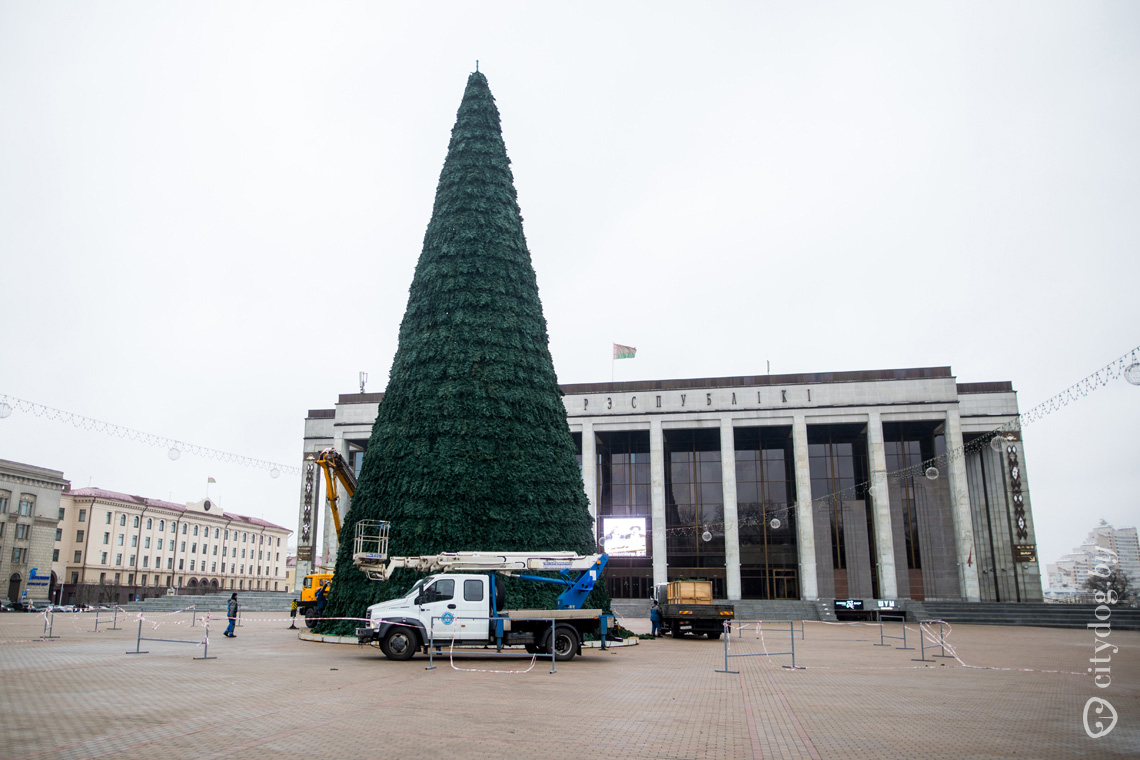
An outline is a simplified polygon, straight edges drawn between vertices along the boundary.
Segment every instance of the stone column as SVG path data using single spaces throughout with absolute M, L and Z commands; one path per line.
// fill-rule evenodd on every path
M 668 582 L 667 559 L 667 540 L 666 532 L 664 458 L 663 433 L 660 419 L 655 417 L 650 422 L 651 503 L 653 582 L 655 586 Z
M 871 486 L 874 532 L 879 571 L 879 597 L 885 599 L 895 599 L 898 595 L 896 570 L 884 444 L 880 412 L 874 411 L 869 413 L 868 432 L 868 449 L 871 472 Z
M 728 600 L 740 600 L 741 596 L 740 552 L 737 495 L 735 472 L 735 454 L 734 435 L 731 418 L 726 415 L 720 421 L 720 442 L 722 469 L 722 484 L 724 531 L 726 559 L 726 592 Z
M 582 473 L 584 488 L 588 501 L 588 507 L 594 522 L 595 543 L 597 540 L 597 477 L 596 470 L 597 466 L 596 443 L 595 435 L 593 431 L 592 422 L 583 420 L 581 433 L 582 447 Z
M 971 562 L 974 546 L 973 527 L 965 464 L 965 456 L 959 410 L 955 408 L 946 411 L 945 441 L 948 455 L 947 465 L 952 512 L 955 534 L 955 545 L 961 592 L 966 601 L 980 601 L 980 591 L 976 557 Z
M 801 598 L 805 600 L 818 600 L 818 585 L 815 543 L 806 419 L 804 413 L 798 413 L 794 415 L 793 430 L 794 462 L 797 501 L 795 507 Z

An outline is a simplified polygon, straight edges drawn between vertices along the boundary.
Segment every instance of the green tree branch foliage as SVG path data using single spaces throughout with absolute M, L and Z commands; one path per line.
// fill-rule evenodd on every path
M 363 617 L 369 604 L 400 596 L 420 575 L 401 570 L 385 584 L 369 581 L 351 563 L 352 535 L 359 519 L 377 519 L 391 522 L 389 555 L 406 556 L 458 551 L 595 551 L 593 527 L 549 349 L 547 331 L 495 103 L 483 74 L 475 72 L 468 79 L 437 188 L 434 208 L 412 283 L 389 380 L 368 445 L 351 509 L 346 517 L 327 614 L 331 617 Z M 508 585 L 508 607 L 542 607 L 552 602 L 559 589 L 549 585 L 514 581 Z M 609 608 L 609 598 L 600 582 L 588 606 Z M 348 622 L 335 628 L 346 634 L 356 625 Z
M 1134 601 L 1136 596 L 1134 585 L 1129 575 L 1118 566 L 1114 566 L 1106 575 L 1090 574 L 1087 579 L 1084 587 L 1086 591 L 1112 602 L 1127 605 Z

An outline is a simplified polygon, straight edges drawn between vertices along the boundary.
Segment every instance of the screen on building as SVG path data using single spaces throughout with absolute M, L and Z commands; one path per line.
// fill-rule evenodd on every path
M 637 557 L 647 557 L 646 546 L 646 517 L 602 517 L 603 537 L 602 541 L 604 550 L 612 556 Z

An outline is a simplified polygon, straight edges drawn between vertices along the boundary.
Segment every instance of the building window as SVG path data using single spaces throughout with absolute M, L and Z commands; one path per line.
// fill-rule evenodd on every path
M 149 556 L 145 555 L 142 558 L 142 564 L 144 568 L 149 567 Z M 145 580 L 144 582 L 144 586 L 145 584 Z
M 813 426 L 808 425 L 809 465 L 817 547 L 830 554 L 834 580 L 834 598 L 842 599 L 863 596 L 878 597 L 878 578 L 872 567 L 873 558 L 877 557 L 871 511 L 868 507 L 870 478 L 865 432 L 860 425 Z M 830 534 L 821 548 L 820 536 L 824 528 Z
M 57 541 L 61 541 L 62 539 L 62 528 L 57 528 L 56 531 L 55 540 Z
M 77 584 L 79 579 L 79 575 L 78 571 L 73 571 L 71 575 L 71 584 Z
M 8 511 L 10 496 L 9 492 L 0 492 L 0 514 L 6 514 Z
M 195 560 L 191 560 L 190 563 L 190 568 L 189 568 L 191 572 L 195 571 L 196 567 L 195 566 Z
M 179 571 L 184 570 L 184 559 L 179 559 L 178 567 Z
M 171 532 L 177 533 L 177 523 L 176 521 L 172 521 L 171 526 Z
M 34 499 L 28 496 L 22 495 L 19 505 L 19 516 L 31 516 L 34 512 Z
M 134 584 L 134 575 L 135 574 L 132 573 L 128 574 L 128 578 L 127 582 L 129 586 Z
M 180 542 L 180 551 L 185 552 L 186 548 L 186 543 L 187 542 L 184 541 Z
M 64 520 L 65 516 L 65 508 L 60 506 L 59 511 L 59 515 L 58 519 L 61 521 Z
M 213 555 L 217 556 L 218 552 L 218 547 L 216 544 L 213 548 Z
M 120 515 L 120 520 L 119 525 L 125 527 L 126 525 L 126 515 L 125 513 Z
M 232 563 L 231 562 L 230 569 L 230 573 L 234 573 L 235 571 L 235 565 Z M 231 586 L 232 588 L 232 583 Z
M 193 535 L 198 537 L 199 533 L 199 526 L 195 524 L 193 531 Z
M 114 576 L 114 582 L 117 586 L 120 583 L 121 575 L 120 573 L 115 573 Z
M 100 573 L 99 581 L 100 585 L 101 585 L 105 584 L 106 580 L 106 575 L 105 571 Z
M 101 555 L 101 560 L 100 564 L 104 565 L 108 564 L 108 553 L 106 552 L 102 552 Z
M 182 525 L 182 534 L 185 535 L 187 534 L 187 527 L 188 527 L 184 522 Z
M 122 554 L 120 553 L 116 553 L 115 564 L 118 566 L 122 565 Z
M 248 535 L 247 533 L 243 532 L 242 537 L 242 541 L 245 542 L 247 541 Z
M 106 524 L 111 524 L 112 520 L 112 513 L 108 511 L 106 514 Z
M 162 551 L 163 547 L 163 539 L 158 537 L 157 542 L 157 549 Z
M 22 563 L 25 561 L 27 549 L 22 547 L 15 547 L 12 551 L 12 563 Z
M 135 515 L 133 519 L 133 526 L 131 527 L 138 528 L 140 524 L 140 520 L 139 516 Z
M 151 546 L 151 539 L 149 536 L 144 538 L 144 548 L 150 548 Z
M 146 522 L 146 529 L 150 530 L 153 526 L 153 522 L 152 518 L 148 518 Z
M 243 548 L 241 551 L 241 558 L 243 558 L 244 559 L 246 555 L 246 550 Z
M 110 542 L 110 533 L 108 532 L 104 532 L 103 539 L 103 544 L 107 546 Z
M 168 558 L 167 561 L 167 569 L 172 571 L 173 567 L 173 558 Z M 169 583 L 169 577 L 168 575 L 168 585 Z
M 219 538 L 219 529 L 217 528 L 215 528 L 214 535 L 215 539 Z
M 192 543 L 191 548 L 191 553 L 197 553 L 197 545 L 196 543 Z
M 794 453 L 791 427 L 761 427 L 757 428 L 735 428 L 734 433 L 735 464 L 741 567 L 741 586 L 743 598 L 777 599 L 799 599 L 797 542 L 796 538 Z
M 86 522 L 87 511 L 84 507 L 79 510 L 78 522 Z
M 148 576 L 145 574 L 141 575 L 140 584 L 142 586 L 146 586 L 147 584 Z
M 83 542 L 84 538 L 84 530 L 77 530 L 76 535 L 76 543 Z
M 714 583 L 713 597 L 724 597 L 725 549 L 720 430 L 700 430 L 664 431 L 666 537 L 669 560 L 669 580 L 705 576 Z
M 31 526 L 26 524 L 16 524 L 16 539 L 28 539 L 30 536 L 30 530 Z
M 160 532 L 165 530 L 165 522 L 164 520 L 160 520 L 158 525 L 158 529 Z
M 73 562 L 77 564 L 82 562 L 82 551 L 77 549 L 74 553 Z
M 136 561 L 136 555 L 130 555 L 129 558 L 128 565 L 134 566 L 136 564 L 135 559 Z
M 117 545 L 119 546 L 123 546 L 124 544 L 124 535 L 122 534 L 118 534 L 117 537 Z
M 60 549 L 54 549 L 53 552 L 53 562 L 58 562 L 59 560 Z
M 211 563 L 211 572 L 216 572 L 217 569 L 217 565 L 216 561 Z

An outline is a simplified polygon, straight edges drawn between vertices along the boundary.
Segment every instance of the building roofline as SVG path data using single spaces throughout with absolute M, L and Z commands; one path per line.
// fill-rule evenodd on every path
M 117 492 L 95 487 L 88 487 L 75 490 L 69 492 L 73 498 L 114 501 L 134 506 L 146 508 L 157 508 L 182 513 L 191 512 L 186 506 L 160 500 Z M 292 533 L 292 530 L 275 524 L 262 519 L 231 512 L 225 512 L 220 515 L 211 515 L 207 513 L 192 513 L 204 517 L 210 517 L 248 524 L 252 526 L 273 528 Z

